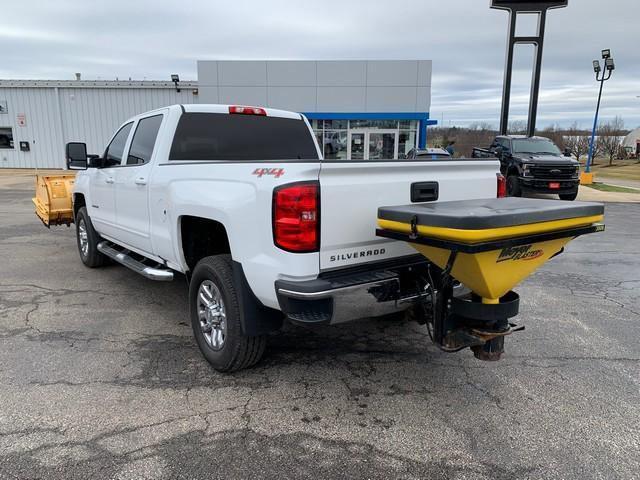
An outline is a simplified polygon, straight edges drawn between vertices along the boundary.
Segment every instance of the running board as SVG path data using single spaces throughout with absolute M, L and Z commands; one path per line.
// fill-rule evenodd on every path
M 123 251 L 119 251 L 111 246 L 110 246 L 108 241 L 103 241 L 97 245 L 97 249 L 103 254 L 133 271 L 149 279 L 157 281 L 172 281 L 174 276 L 173 272 L 171 270 L 151 267 L 135 259 L 129 255 L 127 250 Z

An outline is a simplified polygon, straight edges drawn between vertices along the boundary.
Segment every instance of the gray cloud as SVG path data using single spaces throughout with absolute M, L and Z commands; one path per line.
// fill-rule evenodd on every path
M 185 79 L 195 79 L 197 59 L 434 59 L 432 117 L 455 125 L 485 120 L 497 125 L 499 114 L 507 19 L 506 13 L 488 9 L 489 0 L 453 0 L 446 2 L 406 0 L 387 2 L 356 0 L 325 0 L 321 2 L 282 0 L 188 1 L 184 2 L 149 0 L 99 2 L 26 0 L 7 6 L 0 31 L 3 54 L 0 78 L 73 78 L 73 72 L 82 72 L 85 78 L 167 79 L 170 73 L 178 73 Z M 579 123 L 588 128 L 596 102 L 597 88 L 590 65 L 602 48 L 612 48 L 618 68 L 604 89 L 602 119 L 622 115 L 629 128 L 640 124 L 640 29 L 637 25 L 640 9 L 637 0 L 570 0 L 568 8 L 551 12 L 548 21 L 538 125 Z M 530 74 L 523 54 L 516 65 L 512 110 L 514 120 L 526 116 Z

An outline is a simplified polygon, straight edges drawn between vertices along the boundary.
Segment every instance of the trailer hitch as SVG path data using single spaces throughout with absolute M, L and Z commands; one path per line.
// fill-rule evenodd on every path
M 472 350 L 476 358 L 487 361 L 496 361 L 500 359 L 504 349 L 504 337 L 516 332 L 525 330 L 525 326 L 519 326 L 509 322 L 507 328 L 500 330 L 493 330 L 463 327 L 449 331 L 445 337 L 442 349 L 445 351 L 453 352 L 468 348 Z
M 494 304 L 483 303 L 480 297 L 472 293 L 461 296 L 454 296 L 455 279 L 450 274 L 456 258 L 456 252 L 452 252 L 445 269 L 441 271 L 434 283 L 430 269 L 429 274 L 428 288 L 430 294 L 423 302 L 423 312 L 431 339 L 442 351 L 455 352 L 467 348 L 472 350 L 476 358 L 486 361 L 498 361 L 504 352 L 504 338 L 513 333 L 524 330 L 526 328 L 509 322 L 509 318 L 516 316 L 519 310 L 519 295 L 511 290 Z

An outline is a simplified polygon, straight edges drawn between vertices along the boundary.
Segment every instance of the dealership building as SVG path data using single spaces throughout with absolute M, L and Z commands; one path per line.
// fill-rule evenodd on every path
M 304 113 L 311 123 L 325 158 L 362 160 L 383 158 L 388 159 L 402 158 L 410 149 L 425 145 L 428 125 L 437 123 L 429 118 L 432 64 L 429 60 L 377 61 L 197 61 L 198 82 L 142 81 L 88 81 L 79 79 L 67 81 L 19 80 L 0 80 L 0 168 L 64 168 L 64 144 L 70 141 L 85 141 L 90 153 L 101 153 L 115 129 L 129 117 L 148 110 L 176 103 L 215 103 L 265 106 Z

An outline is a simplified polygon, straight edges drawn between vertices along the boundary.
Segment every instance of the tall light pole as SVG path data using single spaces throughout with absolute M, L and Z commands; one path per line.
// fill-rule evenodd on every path
M 509 26 L 507 44 L 506 62 L 504 74 L 500 131 L 501 135 L 507 135 L 510 104 L 512 75 L 515 46 L 519 44 L 534 44 L 534 61 L 530 95 L 527 131 L 527 136 L 534 136 L 535 132 L 542 63 L 542 59 L 547 11 L 551 9 L 563 8 L 568 5 L 568 0 L 491 0 L 491 8 L 509 11 Z M 524 14 L 537 14 L 538 23 L 535 35 L 530 36 L 517 35 L 517 17 Z
M 604 61 L 604 71 L 599 60 L 593 60 L 593 68 L 595 73 L 596 79 L 600 84 L 599 88 L 599 92 L 591 137 L 590 142 L 587 162 L 586 164 L 585 175 L 582 176 L 581 183 L 588 184 L 592 183 L 593 179 L 591 172 L 591 165 L 593 158 L 594 145 L 601 99 L 604 82 L 610 79 L 615 66 L 610 49 L 602 50 L 602 57 Z

